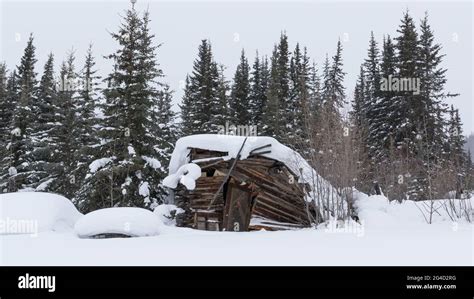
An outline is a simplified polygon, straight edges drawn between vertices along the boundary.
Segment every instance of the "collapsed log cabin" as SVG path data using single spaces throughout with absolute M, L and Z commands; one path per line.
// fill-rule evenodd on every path
M 269 137 L 251 137 L 253 141 L 240 137 L 216 135 L 196 135 L 182 138 L 178 141 L 170 166 L 170 176 L 165 180 L 165 184 L 174 190 L 174 203 L 185 212 L 177 215 L 177 225 L 203 230 L 224 231 L 277 230 L 308 227 L 316 221 L 319 211 L 313 201 L 308 201 L 307 197 L 310 187 L 300 178 L 304 170 L 296 171 L 297 167 L 287 165 L 292 158 L 293 151 Z M 185 169 L 189 163 L 197 165 L 193 182 L 189 185 L 189 169 Z

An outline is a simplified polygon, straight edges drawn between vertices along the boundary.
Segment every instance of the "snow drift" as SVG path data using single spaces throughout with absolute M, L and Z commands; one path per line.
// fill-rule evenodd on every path
M 49 231 L 59 231 L 72 229 L 75 223 L 82 215 L 68 199 L 62 196 L 50 193 L 36 192 L 17 192 L 13 193 L 0 194 L 0 234 L 28 234 Z
M 158 235 L 161 223 L 158 217 L 150 211 L 142 208 L 124 207 L 116 207 L 97 210 L 84 215 L 76 224 L 74 228 L 77 235 L 81 238 L 86 238 L 102 234 L 121 234 L 134 237 Z
M 372 227 L 376 226 L 381 227 L 413 227 L 422 224 L 432 223 L 435 224 L 446 222 L 453 223 L 464 222 L 468 222 L 474 218 L 473 212 L 474 198 L 466 199 L 444 199 L 429 201 L 416 201 L 406 200 L 401 202 L 395 201 L 390 201 L 384 196 L 378 195 L 368 196 L 362 193 L 358 193 L 355 201 L 355 205 L 359 218 L 366 222 L 367 226 Z

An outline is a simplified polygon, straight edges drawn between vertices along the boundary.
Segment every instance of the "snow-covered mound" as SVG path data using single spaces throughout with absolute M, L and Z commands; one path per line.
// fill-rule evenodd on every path
M 189 163 L 184 165 L 183 165 L 178 169 L 176 173 L 171 174 L 163 180 L 163 185 L 170 188 L 176 188 L 179 183 L 185 185 L 188 190 L 194 190 L 196 185 L 195 181 L 201 176 L 201 168 L 197 164 L 193 163 Z
M 379 195 L 368 196 L 360 192 L 355 200 L 355 206 L 360 220 L 370 227 L 381 227 L 385 226 L 396 227 L 412 227 L 421 224 L 447 222 L 465 222 L 468 218 L 472 219 L 472 215 L 474 203 L 474 198 L 464 200 L 462 199 L 444 199 L 429 201 L 416 201 L 406 200 L 401 202 L 395 201 L 389 201 L 386 197 Z
M 299 178 L 299 183 L 306 183 L 310 186 L 318 186 L 319 192 L 326 192 L 330 194 L 314 194 L 317 196 L 335 198 L 339 197 L 332 186 L 315 171 L 299 153 L 280 143 L 275 139 L 271 137 L 259 136 L 248 137 L 240 153 L 240 159 L 246 159 L 254 149 L 271 144 L 271 147 L 259 151 L 261 152 L 270 150 L 270 153 L 261 154 L 262 156 L 282 162 L 292 170 Z M 228 152 L 227 156 L 222 157 L 225 161 L 237 157 L 238 154 L 246 137 L 244 136 L 239 136 L 212 134 L 201 134 L 183 137 L 178 140 L 174 149 L 169 166 L 169 173 L 171 177 L 168 182 L 171 187 L 176 181 L 176 177 L 179 177 L 180 168 L 193 161 L 188 160 L 190 148 L 195 148 L 223 152 Z M 312 200 L 313 191 L 309 193 L 307 199 L 308 201 Z
M 82 215 L 68 199 L 62 196 L 50 193 L 36 192 L 18 192 L 12 193 L 0 194 L 0 234 L 35 234 L 39 232 L 50 231 L 60 231 L 74 228 L 75 223 Z
M 184 210 L 180 208 L 179 209 L 176 205 L 168 204 L 161 204 L 163 205 L 158 205 L 153 211 L 155 214 L 163 224 L 168 225 L 174 225 L 176 221 L 172 219 L 174 215 L 179 214 L 184 212 Z
M 158 235 L 161 223 L 158 217 L 150 211 L 142 208 L 124 207 L 116 207 L 97 210 L 87 214 L 78 220 L 74 228 L 77 235 L 82 238 L 85 238 L 103 234 L 120 234 L 134 237 Z

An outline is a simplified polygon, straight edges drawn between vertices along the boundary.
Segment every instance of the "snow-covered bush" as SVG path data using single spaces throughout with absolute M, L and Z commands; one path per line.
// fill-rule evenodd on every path
M 49 231 L 60 231 L 74 228 L 76 221 L 82 216 L 77 210 L 70 200 L 62 196 L 54 194 L 39 192 L 19 192 L 13 193 L 0 194 L 0 234 L 28 234 Z
M 158 235 L 160 227 L 162 224 L 159 219 L 154 213 L 144 208 L 122 207 L 116 207 L 97 210 L 84 215 L 75 225 L 74 230 L 79 237 L 84 238 L 93 237 L 99 235 L 116 234 L 134 237 Z
M 163 205 L 158 205 L 154 210 L 154 212 L 158 217 L 161 222 L 166 225 L 175 225 L 175 219 L 176 215 L 184 212 L 184 210 L 174 205 L 170 204 L 161 204 Z

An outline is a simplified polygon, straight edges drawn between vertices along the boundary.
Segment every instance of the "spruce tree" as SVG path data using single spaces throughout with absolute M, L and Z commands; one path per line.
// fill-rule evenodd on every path
M 329 97 L 330 97 L 331 86 L 330 85 L 330 64 L 328 54 L 326 54 L 323 66 L 321 80 L 322 78 L 321 95 L 321 107 L 323 108 L 325 107 Z
M 146 11 L 142 19 L 134 9 L 129 9 L 117 33 L 112 33 L 112 37 L 119 43 L 119 49 L 108 57 L 114 61 L 115 66 L 113 71 L 106 79 L 109 83 L 109 87 L 103 91 L 105 99 L 104 113 L 105 117 L 99 133 L 102 140 L 96 159 L 89 166 L 90 171 L 84 184 L 78 194 L 77 201 L 81 210 L 86 211 L 104 207 L 122 206 L 152 207 L 164 200 L 166 193 L 160 183 L 164 175 L 161 160 L 164 155 L 159 148 L 155 148 L 155 134 L 159 129 L 159 118 L 157 113 L 160 95 L 163 85 L 158 79 L 163 75 L 156 60 L 156 50 L 159 46 L 153 45 L 153 36 L 149 31 L 149 16 Z
M 288 112 L 291 110 L 290 93 L 290 55 L 288 42 L 288 38 L 285 32 L 282 32 L 281 34 L 279 43 L 277 47 L 278 51 L 277 62 L 277 70 L 279 87 L 278 100 L 279 104 L 278 108 L 279 112 L 279 120 L 277 135 L 277 139 L 286 144 L 288 144 L 288 140 L 287 135 L 291 129 L 287 127 L 287 121 L 290 117 Z
M 251 125 L 250 106 L 250 90 L 249 71 L 249 67 L 248 63 L 244 50 L 242 50 L 239 64 L 237 67 L 234 77 L 230 101 L 231 116 L 235 126 L 246 125 Z
M 85 57 L 85 63 L 78 75 L 79 80 L 78 93 L 75 98 L 74 105 L 76 113 L 74 132 L 75 139 L 78 145 L 74 152 L 74 163 L 71 167 L 71 172 L 69 175 L 69 183 L 73 185 L 74 195 L 74 201 L 76 202 L 77 193 L 82 185 L 85 183 L 87 174 L 89 170 L 89 166 L 98 154 L 97 149 L 101 143 L 98 135 L 100 123 L 96 113 L 99 108 L 99 94 L 100 90 L 99 86 L 100 76 L 97 75 L 97 71 L 95 67 L 95 61 L 92 50 L 92 44 L 90 44 Z
M 49 187 L 55 178 L 56 165 L 55 156 L 58 149 L 52 134 L 57 126 L 56 119 L 56 115 L 59 111 L 56 106 L 58 101 L 57 96 L 56 84 L 54 74 L 54 57 L 51 52 L 44 66 L 44 70 L 41 78 L 37 92 L 37 115 L 38 125 L 33 129 L 32 134 L 35 149 L 33 153 L 35 163 L 39 172 L 42 172 L 42 178 L 39 185 L 37 186 L 37 190 L 42 191 L 54 191 Z
M 185 136 L 193 134 L 195 128 L 193 126 L 196 116 L 196 112 L 197 108 L 194 104 L 193 99 L 194 92 L 190 81 L 190 76 L 187 74 L 184 87 L 184 93 L 181 104 L 179 104 L 180 112 L 181 122 L 179 126 L 179 136 Z
M 365 99 L 363 102 L 363 110 L 367 119 L 368 131 L 368 139 L 367 141 L 370 145 L 370 155 L 372 159 L 377 155 L 377 151 L 381 147 L 377 145 L 381 141 L 378 135 L 381 123 L 378 119 L 381 115 L 381 111 L 379 111 L 378 106 L 380 99 L 380 91 L 381 93 L 380 85 L 381 81 L 380 68 L 380 56 L 377 42 L 375 40 L 373 32 L 371 34 L 368 51 L 368 55 L 364 63 L 365 77 L 365 84 L 366 92 L 364 93 Z M 378 163 L 374 158 L 372 163 Z
M 60 73 L 60 82 L 58 90 L 56 121 L 56 125 L 51 133 L 52 144 L 56 147 L 55 155 L 54 159 L 57 165 L 55 173 L 56 178 L 52 187 L 56 192 L 72 199 L 77 189 L 76 179 L 74 175 L 74 171 L 76 166 L 76 162 L 77 152 L 80 146 L 78 142 L 78 136 L 77 118 L 78 118 L 76 102 L 77 92 L 77 74 L 74 63 L 75 59 L 74 52 L 72 50 L 68 53 L 66 61 L 61 64 Z
M 455 185 L 452 189 L 456 190 L 456 198 L 460 198 L 462 192 L 465 185 L 465 181 L 467 174 L 465 171 L 466 169 L 467 159 L 466 154 L 464 150 L 465 138 L 463 134 L 462 127 L 462 123 L 459 115 L 459 111 L 451 105 L 449 112 L 448 130 L 449 134 L 448 139 L 448 146 L 449 158 L 450 170 L 455 181 Z
M 230 94 L 230 88 L 229 83 L 224 74 L 225 67 L 223 65 L 219 65 L 218 72 L 217 93 L 216 97 L 216 101 L 212 111 L 213 115 L 214 115 L 213 120 L 214 125 L 225 127 L 227 123 L 231 120 L 230 117 L 230 111 L 229 107 L 230 97 L 229 92 Z
M 9 137 L 9 129 L 13 113 L 12 103 L 8 101 L 8 72 L 7 67 L 5 63 L 0 63 L 0 146 L 1 144 L 0 153 L 4 148 L 9 140 L 8 135 Z
M 378 140 L 379 151 L 378 154 L 378 159 L 383 160 L 386 156 L 391 142 L 394 138 L 396 127 L 392 126 L 391 119 L 392 112 L 396 111 L 398 108 L 394 103 L 394 99 L 396 95 L 394 91 L 390 90 L 380 90 L 380 99 L 374 110 L 378 112 L 378 116 L 374 120 L 378 122 L 378 126 L 372 131 L 372 136 L 373 140 Z M 395 52 L 395 48 L 389 35 L 384 39 L 383 46 L 382 56 L 380 64 L 380 75 L 383 80 L 389 80 L 389 78 L 395 77 L 397 71 L 396 66 L 397 64 Z
M 32 35 L 30 35 L 19 66 L 17 74 L 18 85 L 17 104 L 13 119 L 11 147 L 12 158 L 11 159 L 9 189 L 10 191 L 25 190 L 33 190 L 42 177 L 37 171 L 34 158 L 32 153 L 34 148 L 33 141 L 31 134 L 36 126 L 36 95 L 37 81 L 34 66 L 36 62 L 34 40 Z
M 413 147 L 416 134 L 416 124 L 412 121 L 416 119 L 414 105 L 417 101 L 413 91 L 405 90 L 397 91 L 397 95 L 392 102 L 397 108 L 391 117 L 390 122 L 395 129 L 394 139 L 397 145 L 402 145 L 405 149 L 408 155 L 412 155 L 414 150 Z M 400 28 L 396 31 L 400 34 L 396 39 L 396 43 L 395 47 L 397 51 L 397 77 L 409 79 L 418 78 L 418 60 L 417 56 L 418 50 L 418 36 L 414 22 L 407 10 L 402 17 Z
M 171 156 L 177 137 L 176 113 L 172 109 L 172 99 L 173 93 L 170 89 L 169 85 L 164 85 L 163 89 L 161 90 L 159 95 L 158 100 L 156 107 L 157 118 L 158 122 L 158 129 L 156 133 L 158 141 L 155 146 L 157 151 L 161 152 L 162 156 L 162 161 L 160 161 L 163 167 L 163 171 L 166 171 L 166 166 L 170 163 Z
M 267 58 L 261 58 L 257 50 L 254 63 L 253 63 L 250 82 L 250 91 L 249 100 L 251 119 L 252 124 L 257 126 L 257 132 L 263 129 L 263 114 L 267 99 L 266 93 L 267 93 L 269 74 L 268 66 L 268 62 Z
M 361 65 L 359 75 L 355 86 L 354 93 L 354 99 L 352 103 L 351 119 L 356 130 L 359 132 L 367 131 L 368 127 L 367 121 L 366 104 L 365 99 L 366 101 L 366 89 L 365 84 L 366 80 L 365 79 L 366 75 L 365 70 L 363 65 Z
M 223 107 L 218 105 L 221 103 L 218 92 L 219 88 L 219 68 L 213 57 L 211 45 L 208 40 L 202 40 L 198 50 L 198 58 L 194 61 L 193 72 L 187 77 L 183 100 L 181 105 L 182 113 L 182 133 L 186 135 L 205 133 L 214 133 L 218 131 L 221 124 L 216 124 L 213 120 L 212 111 L 216 109 L 223 110 Z
M 1 126 L 4 130 L 5 135 L 2 135 L 6 144 L 4 150 L 5 154 L 0 162 L 1 170 L 0 177 L 1 183 L 1 190 L 5 192 L 13 192 L 17 190 L 15 182 L 16 169 L 13 166 L 14 159 L 13 142 L 17 131 L 13 129 L 14 121 L 14 115 L 17 110 L 19 90 L 19 84 L 16 70 L 13 70 L 8 77 L 5 100 L 1 105 L 1 118 L 2 122 Z
M 297 44 L 290 61 L 290 71 L 291 85 L 289 100 L 286 113 L 286 123 L 288 144 L 293 146 L 297 145 L 303 149 L 307 149 L 308 147 L 306 143 L 307 139 L 307 128 L 305 127 L 307 124 L 307 118 L 310 114 L 310 71 L 309 60 L 306 48 L 304 48 L 301 52 L 299 44 Z
M 270 65 L 270 74 L 268 84 L 268 88 L 266 94 L 266 104 L 264 108 L 263 119 L 263 133 L 267 136 L 279 138 L 280 126 L 281 122 L 280 115 L 280 108 L 279 110 L 281 99 L 281 92 L 278 67 L 278 57 L 279 55 L 277 47 L 275 45 L 271 58 Z
M 445 121 L 443 115 L 447 110 L 446 104 L 441 101 L 447 96 L 444 90 L 446 79 L 445 74 L 447 70 L 441 67 L 442 58 L 445 56 L 440 53 L 441 49 L 441 45 L 434 42 L 434 34 L 428 22 L 428 16 L 426 13 L 420 24 L 420 33 L 418 61 L 418 70 L 420 82 L 420 94 L 418 98 L 420 101 L 419 108 L 420 114 L 424 117 L 426 125 L 423 136 L 424 142 L 428 142 L 432 149 L 432 157 L 435 161 L 440 162 L 442 151 L 443 143 L 446 138 L 443 130 Z
M 264 110 L 264 123 L 263 130 L 265 135 L 271 136 L 283 143 L 288 144 L 288 140 L 287 136 L 289 129 L 285 126 L 287 125 L 286 120 L 289 118 L 288 113 L 291 105 L 290 98 L 290 56 L 288 42 L 288 36 L 282 31 L 279 42 L 274 48 L 271 58 L 271 65 L 269 75 L 268 87 L 266 95 L 267 100 Z
M 316 64 L 317 63 L 313 62 L 310 68 L 309 84 L 310 92 L 310 102 L 311 118 L 314 119 L 316 118 L 320 108 L 321 108 L 322 102 L 321 79 L 318 73 L 318 69 Z
M 345 88 L 343 84 L 345 73 L 343 70 L 342 47 L 340 39 L 337 44 L 336 53 L 332 58 L 332 62 L 330 67 L 327 58 L 325 63 L 324 72 L 324 108 L 328 114 L 332 116 L 331 119 L 337 123 L 340 118 L 340 114 L 339 109 L 342 108 L 345 103 Z
M 12 81 L 15 82 L 16 73 L 12 72 L 9 76 L 6 64 L 1 62 L 0 67 L 0 193 L 6 192 L 8 185 L 8 169 L 10 166 L 10 148 L 11 134 L 10 134 L 15 105 L 14 98 L 11 97 L 11 87 Z

